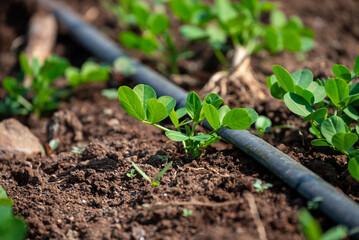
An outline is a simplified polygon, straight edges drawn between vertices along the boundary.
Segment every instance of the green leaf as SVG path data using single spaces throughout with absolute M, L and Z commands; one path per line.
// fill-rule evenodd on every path
M 141 2 L 136 3 L 132 4 L 132 12 L 136 18 L 138 25 L 143 29 L 146 27 L 150 13 L 148 7 L 145 3 Z
M 320 109 L 319 109 L 306 116 L 303 120 L 303 122 L 308 121 L 313 121 L 319 119 L 324 119 L 327 113 L 327 108 L 322 108 Z
M 359 75 L 359 56 L 357 56 L 354 63 L 354 72 L 358 77 Z
M 44 78 L 45 78 L 51 82 L 56 79 L 62 76 L 68 66 L 68 62 L 66 59 L 54 56 L 50 56 L 52 57 L 46 59 L 44 64 L 41 68 L 39 74 L 40 75 Z
M 345 122 L 340 117 L 336 116 L 333 116 L 324 120 L 321 126 L 321 132 L 326 139 L 329 143 L 332 143 L 332 138 L 335 134 L 340 132 L 344 133 L 348 131 L 347 130 Z
M 148 99 L 146 111 L 148 121 L 153 124 L 161 121 L 167 117 L 168 115 L 167 109 L 166 109 L 165 105 L 160 102 L 156 99 L 154 98 Z
M 217 110 L 219 106 L 223 103 L 223 99 L 221 99 L 219 95 L 215 93 L 209 93 L 211 94 L 207 95 L 203 101 L 205 103 L 213 105 Z
M 348 235 L 348 231 L 347 227 L 340 225 L 333 227 L 328 230 L 322 235 L 321 240 L 335 240 L 346 239 L 344 238 Z
M 253 122 L 253 121 L 249 114 L 245 109 L 238 108 L 230 110 L 224 117 L 223 120 L 223 125 L 231 129 L 236 130 L 241 130 L 249 128 Z
M 308 51 L 314 48 L 314 40 L 312 38 L 308 37 L 300 37 L 301 47 L 300 51 L 304 51 L 302 52 Z
M 14 203 L 12 199 L 8 198 L 0 198 L 0 207 L 1 205 L 5 205 L 11 207 L 12 207 Z
M 264 116 L 259 116 L 256 121 L 255 123 L 255 127 L 257 130 L 266 131 L 266 129 L 272 126 L 272 122 L 268 117 Z
M 339 102 L 343 99 L 349 96 L 349 87 L 347 83 L 344 80 L 331 78 L 326 82 L 325 87 L 325 91 L 328 96 L 333 103 L 338 107 L 339 107 Z
M 345 107 L 349 105 L 356 106 L 358 106 L 358 104 L 357 100 L 359 100 L 359 93 L 356 94 L 352 95 L 351 95 L 341 100 L 338 105 L 342 107 Z
M 210 42 L 212 48 L 216 49 L 220 49 L 223 47 L 227 40 L 227 36 L 225 32 L 221 29 L 217 27 L 212 26 L 208 26 L 206 29 L 206 32 L 209 38 L 209 42 Z
M 173 124 L 177 129 L 179 125 L 179 120 L 176 113 L 174 109 L 172 109 L 171 114 L 170 112 L 169 116 Z
M 186 1 L 171 0 L 170 3 L 170 7 L 173 13 L 181 20 L 185 22 L 190 22 L 191 18 L 191 12 L 190 8 L 186 3 Z
M 139 98 L 137 94 L 130 88 L 126 86 L 122 86 L 118 88 L 118 95 L 120 103 L 123 108 L 128 114 L 137 119 L 141 121 L 145 120 L 146 116 L 142 103 Z
M 334 66 L 333 64 L 332 70 L 333 74 L 338 78 L 345 80 L 346 82 L 350 82 L 352 78 L 351 77 L 351 72 L 346 66 L 339 64 L 335 64 Z
M 328 143 L 326 139 L 315 139 L 311 141 L 311 144 L 314 146 L 330 146 L 332 145 Z
M 285 49 L 292 52 L 296 52 L 301 50 L 301 38 L 299 34 L 295 31 L 291 29 L 285 29 L 283 32 L 283 43 L 284 49 Z
M 124 46 L 127 48 L 134 49 L 138 49 L 140 46 L 141 42 L 141 38 L 134 33 L 129 31 L 124 31 L 119 34 L 119 42 Z
M 34 76 L 33 75 L 33 72 L 31 68 L 27 58 L 25 54 L 22 51 L 19 56 L 19 63 L 21 68 L 24 73 L 30 77 Z
M 302 87 L 298 85 L 296 85 L 295 88 L 295 93 L 304 98 L 308 103 L 308 104 L 313 105 L 314 103 L 314 97 L 313 93 L 308 90 L 307 90 Z
M 82 82 L 82 80 L 80 72 L 78 68 L 70 66 L 71 67 L 66 68 L 65 73 L 65 75 L 68 81 L 71 86 L 75 87 L 79 86 Z M 116 94 L 116 99 L 117 97 L 117 92 Z
M 198 135 L 190 137 L 191 140 L 196 141 L 207 141 L 211 139 L 212 137 L 211 135 L 207 134 L 198 134 Z
M 277 27 L 283 27 L 287 22 L 286 16 L 285 15 L 282 11 L 278 10 L 274 10 L 276 11 L 272 11 L 270 15 L 270 22 L 272 26 Z
M 190 25 L 184 25 L 180 27 L 180 32 L 182 35 L 182 36 L 188 40 L 201 40 L 207 38 L 208 36 L 207 32 L 198 27 Z
M 144 53 L 149 54 L 156 50 L 158 45 L 156 39 L 154 38 L 145 37 L 141 37 L 139 43 L 139 49 L 144 52 Z
M 136 171 L 144 178 L 149 182 L 152 183 L 152 181 L 148 175 L 144 172 L 132 161 L 131 162 Z
M 111 100 L 113 99 L 117 99 L 118 97 L 118 93 L 117 89 L 113 88 L 111 89 L 104 89 L 101 91 L 101 95 L 105 96 L 106 98 Z
M 21 94 L 23 90 L 23 88 L 21 85 L 15 78 L 11 77 L 7 77 L 3 80 L 2 84 L 4 88 L 9 95 L 14 98 L 17 98 L 18 95 L 22 95 Z
M 265 35 L 266 45 L 268 46 L 269 50 L 273 53 L 277 53 L 283 49 L 283 44 L 281 40 L 282 40 L 280 36 L 279 30 L 271 26 L 269 26 L 266 28 Z
M 180 119 L 186 115 L 187 113 L 187 112 L 186 108 L 180 108 L 176 110 L 176 114 L 178 118 L 179 119 Z
M 287 107 L 294 113 L 301 116 L 306 116 L 313 112 L 311 105 L 307 102 L 308 101 L 299 95 L 294 93 L 286 93 L 284 96 L 284 101 Z
M 350 106 L 348 107 L 343 110 L 345 114 L 349 116 L 351 118 L 356 121 L 359 121 L 359 112 L 353 107 Z
M 353 133 L 349 133 L 339 132 L 332 136 L 332 143 L 335 147 L 337 149 L 340 151 L 344 151 L 347 150 L 355 144 L 358 139 L 358 138 L 357 134 Z
M 174 141 L 185 141 L 189 139 L 189 137 L 185 134 L 178 131 L 174 131 L 170 130 L 168 131 L 165 132 L 165 133 L 168 138 Z
M 90 61 L 88 61 L 84 63 L 81 68 L 82 81 L 85 82 L 99 82 L 106 81 L 109 77 L 109 69 L 105 67 L 102 67 L 95 63 Z
M 160 172 L 157 176 L 156 175 L 155 182 L 156 182 L 167 172 L 172 165 L 173 161 L 170 161 Z
M 322 235 L 322 230 L 318 222 L 313 218 L 309 212 L 309 211 L 304 208 L 301 208 L 299 212 L 299 220 L 303 230 L 304 234 L 307 239 L 314 240 L 320 240 Z
M 293 78 L 291 76 L 284 68 L 278 65 L 274 65 L 273 67 L 273 71 L 275 75 L 277 80 L 282 88 L 287 92 L 293 92 L 295 91 L 294 82 Z
M 139 98 L 142 104 L 144 110 L 146 113 L 147 105 L 148 101 L 152 98 L 157 98 L 156 93 L 153 88 L 147 85 L 141 84 L 137 84 L 133 89 L 133 90 Z
M 1 187 L 0 188 L 0 198 L 8 198 L 8 196 L 5 190 Z
M 305 89 L 307 89 L 313 81 L 313 76 L 312 72 L 307 69 L 303 69 L 305 70 L 300 70 L 293 73 L 291 75 L 293 79 L 295 85 L 298 85 Z
M 163 14 L 156 14 L 152 16 L 149 23 L 149 27 L 152 33 L 156 34 L 154 35 L 161 34 L 167 30 L 169 26 L 169 21 L 167 16 Z
M 219 118 L 221 123 L 223 122 L 223 119 L 226 114 L 231 110 L 227 105 L 226 105 L 222 106 L 222 107 L 218 109 Z
M 204 103 L 203 108 L 204 113 L 206 118 L 213 129 L 216 130 L 220 128 L 220 120 L 219 115 L 217 110 L 213 105 L 206 103 Z
M 278 82 L 275 82 L 270 88 L 271 95 L 275 98 L 279 99 L 283 99 L 284 95 L 286 92 L 279 84 Z
M 198 94 L 192 91 L 192 92 L 189 93 L 186 100 L 186 108 L 187 112 L 193 121 L 196 122 L 198 121 L 201 113 L 202 104 Z
M 359 181 L 359 160 L 357 155 L 355 158 L 350 158 L 348 164 L 348 169 L 352 177 L 358 181 Z
M 307 89 L 308 90 L 312 92 L 314 96 L 314 104 L 315 104 L 324 100 L 326 96 L 326 94 L 324 86 L 320 86 L 317 82 L 312 82 Z
M 258 114 L 254 109 L 250 108 L 244 108 L 249 114 L 252 119 L 252 124 L 255 123 L 258 118 Z
M 215 3 L 215 8 L 218 17 L 221 22 L 224 23 L 237 17 L 238 15 L 237 11 L 235 9 L 229 0 L 216 0 Z
M 163 104 L 166 108 L 167 110 L 167 114 L 170 114 L 173 110 L 176 105 L 176 100 L 171 97 L 167 96 L 163 96 L 159 98 L 158 97 L 158 101 Z

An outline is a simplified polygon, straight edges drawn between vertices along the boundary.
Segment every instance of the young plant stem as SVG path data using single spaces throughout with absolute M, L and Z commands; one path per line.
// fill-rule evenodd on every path
M 228 62 L 226 58 L 222 52 L 218 49 L 213 49 L 214 53 L 216 57 L 219 61 L 220 63 L 226 67 L 228 66 Z
M 145 121 L 141 121 L 146 124 L 152 125 L 166 132 L 170 130 L 160 125 L 156 124 L 154 124 L 146 120 L 143 120 Z

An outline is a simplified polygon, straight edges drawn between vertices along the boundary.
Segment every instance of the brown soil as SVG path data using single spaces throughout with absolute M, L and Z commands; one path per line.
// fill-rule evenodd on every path
M 201 159 L 193 161 L 184 154 L 181 146 L 168 140 L 160 130 L 141 124 L 123 112 L 117 100 L 108 100 L 101 96 L 99 90 L 105 88 L 105 84 L 80 87 L 68 102 L 62 104 L 57 112 L 41 117 L 20 118 L 44 144 L 54 136 L 61 142 L 58 151 L 50 156 L 11 156 L 0 160 L 0 183 L 14 200 L 16 214 L 23 216 L 29 226 L 29 239 L 144 239 L 234 239 L 259 239 L 260 225 L 255 219 L 255 209 L 249 203 L 253 198 L 268 239 L 303 239 L 297 220 L 297 209 L 305 205 L 306 201 L 271 173 L 239 150 L 224 142 L 209 148 L 206 155 Z M 307 62 L 300 62 L 292 53 L 283 53 L 275 57 L 262 53 L 253 57 L 252 64 L 257 78 L 264 83 L 265 75 L 270 75 L 272 64 L 281 64 L 291 71 L 307 67 L 318 77 L 331 75 L 330 70 L 333 63 L 347 64 L 351 67 L 359 49 L 358 18 L 355 18 L 359 3 L 354 0 L 336 1 L 322 0 L 321 8 L 316 7 L 319 3 L 308 0 L 302 1 L 283 1 L 283 8 L 287 14 L 297 14 L 305 23 L 315 29 L 317 48 L 308 54 Z M 279 130 L 265 136 L 268 141 L 320 175 L 357 201 L 359 197 L 359 186 L 349 175 L 346 169 L 346 159 L 328 150 L 322 154 L 323 148 L 312 148 L 309 143 L 311 138 L 302 123 L 285 108 L 281 102 L 270 98 L 266 101 L 254 104 L 254 97 L 236 96 L 235 88 L 228 87 L 231 91 L 225 98 L 233 107 L 254 106 L 258 112 L 271 118 L 274 124 L 293 124 L 301 127 L 300 131 Z M 26 1 L 6 1 L 0 11 L 0 77 L 16 72 L 16 55 L 8 50 L 16 37 L 25 34 L 27 20 L 35 8 Z M 164 165 L 157 155 L 170 156 L 169 160 L 174 161 L 173 167 L 163 176 L 160 187 L 153 188 L 138 174 L 132 181 L 126 175 L 132 167 L 130 161 L 135 161 L 150 177 L 154 177 Z M 59 36 L 55 52 L 68 57 L 73 64 L 80 65 L 90 54 L 75 44 L 62 32 Z M 76 2 L 70 1 L 75 9 L 84 14 L 92 7 L 99 9 L 97 1 Z M 100 26 L 114 27 L 114 19 L 100 11 L 99 17 L 91 21 Z M 275 187 L 258 194 L 252 186 L 256 179 L 272 183 Z M 325 229 L 334 224 L 316 211 L 315 216 L 319 218 Z M 87 146 L 83 154 L 71 153 L 72 146 Z M 188 217 L 182 216 L 183 209 L 193 209 L 193 214 Z M 10 13 L 15 12 L 18 17 L 16 21 L 9 21 Z M 4 91 L 0 88 L 0 100 L 5 97 Z M 60 126 L 54 133 L 54 125 Z M 118 35 L 112 31 L 112 38 Z M 21 13 L 15 9 L 23 9 Z

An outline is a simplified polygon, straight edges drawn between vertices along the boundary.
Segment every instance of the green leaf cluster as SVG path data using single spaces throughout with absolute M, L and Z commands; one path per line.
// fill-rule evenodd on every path
M 65 69 L 65 75 L 69 83 L 72 87 L 76 87 L 83 84 L 87 83 L 96 82 L 101 82 L 106 81 L 109 77 L 109 70 L 110 70 L 109 66 L 102 66 L 96 63 L 91 61 L 86 61 L 81 67 L 81 69 L 71 66 Z
M 258 115 L 253 109 L 247 108 L 242 108 L 230 109 L 227 105 L 221 106 L 224 100 L 214 93 L 208 94 L 202 102 L 197 93 L 193 92 L 189 93 L 186 100 L 186 107 L 175 110 L 176 101 L 172 98 L 168 96 L 163 96 L 157 99 L 156 93 L 150 86 L 141 84 L 136 86 L 132 89 L 126 86 L 119 87 L 118 92 L 119 101 L 124 110 L 133 117 L 146 124 L 149 124 L 164 130 L 167 137 L 172 140 L 183 142 L 186 153 L 192 155 L 193 159 L 202 155 L 207 146 L 220 140 L 221 138 L 215 132 L 226 127 L 230 129 L 241 130 L 249 128 L 256 120 Z M 210 134 L 196 133 L 195 129 L 197 125 L 201 123 L 206 118 L 213 130 Z M 176 130 L 170 130 L 157 123 L 169 117 L 173 125 Z M 188 115 L 189 119 L 180 120 Z
M 0 189 L 0 239 L 7 240 L 20 240 L 25 239 L 27 231 L 27 227 L 24 221 L 14 216 L 12 210 L 13 200 L 9 198 L 8 197 L 5 191 L 1 186 Z
M 303 121 L 308 121 L 311 125 L 310 131 L 319 138 L 312 141 L 312 144 L 316 146 L 328 146 L 347 155 L 351 158 L 348 165 L 349 170 L 353 177 L 359 181 L 359 166 L 358 162 L 359 156 L 359 150 L 355 149 L 355 145 L 358 141 L 359 127 L 358 128 L 359 113 L 356 108 L 359 104 L 359 83 L 354 83 L 353 80 L 359 77 L 359 55 L 355 61 L 353 68 L 355 72 L 351 72 L 346 66 L 337 64 L 333 66 L 332 71 L 336 78 L 321 79 L 313 80 L 313 74 L 308 70 L 303 70 L 297 71 L 291 74 L 281 66 L 273 66 L 274 75 L 267 77 L 266 83 L 270 90 L 273 97 L 283 100 L 286 105 L 293 113 L 304 117 Z
M 22 52 L 19 56 L 19 63 L 22 70 L 17 78 L 11 77 L 7 77 L 3 80 L 2 85 L 8 95 L 3 102 L 0 102 L 0 113 L 7 114 L 20 114 L 25 115 L 33 112 L 38 114 L 56 109 L 60 101 L 64 99 L 70 95 L 72 89 L 65 87 L 59 87 L 59 84 L 54 84 L 57 80 L 65 75 L 68 79 L 69 84 L 74 87 L 87 82 L 103 81 L 109 78 L 109 68 L 100 66 L 90 61 L 83 64 L 81 71 L 77 68 L 71 67 L 66 59 L 55 56 L 51 56 L 45 60 L 44 64 L 40 65 L 36 57 L 30 61 Z M 26 82 L 31 82 L 31 86 L 27 86 Z
M 347 235 L 348 237 L 348 230 L 345 226 L 339 225 L 331 228 L 324 233 L 318 221 L 311 215 L 309 211 L 304 208 L 301 208 L 299 212 L 299 221 L 302 227 L 303 232 L 307 240 L 339 240 L 344 239 Z

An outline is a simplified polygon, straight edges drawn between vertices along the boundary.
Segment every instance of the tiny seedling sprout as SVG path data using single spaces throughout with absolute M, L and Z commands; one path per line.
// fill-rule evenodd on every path
M 126 174 L 128 178 L 129 177 L 131 180 L 136 176 L 135 172 L 135 169 L 131 169 L 130 171 L 131 172 Z
M 55 139 L 51 139 L 48 144 L 47 142 L 45 145 L 46 152 L 48 156 L 49 156 L 55 153 L 56 149 L 57 149 L 59 144 L 57 140 Z
M 158 158 L 163 162 L 167 162 L 167 161 L 170 156 L 168 155 L 164 157 L 160 155 L 157 155 Z
M 193 210 L 189 209 L 183 209 L 183 210 L 182 216 L 184 217 L 188 217 L 192 215 L 193 214 Z
M 172 161 L 167 164 L 160 172 L 155 178 L 153 181 L 152 181 L 150 177 L 138 167 L 135 163 L 131 161 L 132 164 L 136 171 L 145 179 L 149 182 L 150 182 L 153 187 L 161 185 L 160 184 L 159 179 L 167 172 L 172 165 L 173 162 Z
M 83 146 L 75 147 L 77 146 L 72 147 L 72 151 L 70 152 L 75 153 L 81 155 L 84 151 L 86 147 L 87 146 L 81 145 Z
M 257 192 L 262 192 L 267 189 L 271 187 L 272 187 L 274 186 L 270 183 L 268 183 L 262 184 L 262 181 L 259 179 L 257 179 L 255 183 L 254 182 L 253 186 Z
M 319 206 L 320 204 L 323 200 L 323 198 L 321 197 L 316 197 L 312 200 L 307 202 L 307 208 L 310 210 L 316 210 Z

